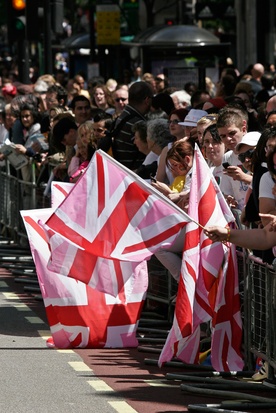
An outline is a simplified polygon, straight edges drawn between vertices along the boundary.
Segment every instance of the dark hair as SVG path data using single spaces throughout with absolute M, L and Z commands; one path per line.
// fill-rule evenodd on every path
M 156 109 L 162 109 L 168 116 L 174 108 L 173 98 L 172 100 L 171 96 L 166 93 L 160 93 L 156 95 L 155 95 L 152 100 L 152 107 Z
M 88 102 L 88 103 L 90 107 L 90 102 L 88 98 L 87 98 L 83 95 L 78 95 L 74 97 L 71 102 L 69 106 L 71 107 L 74 111 L 76 102 L 82 101 L 83 102 Z
M 271 137 L 271 131 L 269 127 L 262 132 L 252 156 L 251 161 L 251 166 L 253 174 L 254 172 L 262 163 L 267 161 L 265 148 L 268 138 Z
M 207 132 L 209 132 L 211 135 L 214 141 L 214 142 L 218 143 L 222 143 L 221 137 L 220 136 L 218 132 L 216 124 L 211 124 L 204 130 L 203 135 L 203 141 L 204 143 L 204 138 Z
M 24 103 L 20 108 L 20 118 L 21 116 L 21 112 L 24 111 L 30 111 L 33 117 L 34 121 L 33 123 L 35 123 L 39 122 L 39 113 L 37 107 L 36 107 L 33 105 L 28 103 Z
M 267 119 L 272 115 L 276 115 L 276 110 L 272 110 L 266 115 L 266 119 Z
M 191 81 L 184 84 L 184 90 L 188 93 L 190 94 L 190 89 L 193 88 L 194 90 L 193 94 L 198 88 L 198 85 L 194 82 Z
M 59 103 L 62 99 L 64 102 L 64 106 L 66 105 L 67 101 L 68 94 L 65 88 L 60 85 L 56 84 L 54 84 L 48 88 L 47 93 L 56 93 L 56 96 Z
M 94 122 L 99 122 L 103 120 L 112 119 L 112 115 L 109 114 L 103 110 L 102 110 L 95 114 L 95 115 L 93 119 Z
M 129 89 L 129 104 L 131 105 L 140 104 L 148 97 L 153 97 L 153 90 L 151 86 L 151 85 L 146 82 L 142 81 L 137 81 L 132 84 Z
M 52 134 L 52 141 L 53 145 L 58 151 L 62 152 L 65 150 L 65 146 L 61 142 L 63 139 L 65 134 L 66 134 L 72 129 L 73 129 L 77 130 L 78 128 L 77 124 L 75 122 L 73 117 L 71 116 L 66 116 L 59 120 L 57 124 L 53 127 Z
M 138 132 L 141 139 L 144 143 L 147 143 L 147 122 L 143 121 L 139 122 L 136 122 L 132 127 L 132 131 L 133 133 Z
M 206 94 L 210 96 L 209 92 L 207 90 L 199 89 L 200 90 L 196 90 L 191 96 L 191 107 L 196 108 L 196 106 L 202 103 L 201 98 L 200 98 L 202 94 Z
M 276 145 L 273 150 L 268 154 L 267 159 L 267 163 L 268 169 L 272 177 L 274 182 L 275 182 L 276 174 L 276 165 L 275 165 L 273 160 L 274 156 L 276 153 Z
M 181 109 L 176 109 L 172 110 L 169 116 L 169 118 L 174 114 L 183 122 L 189 111 L 188 109 L 184 108 L 179 108 Z

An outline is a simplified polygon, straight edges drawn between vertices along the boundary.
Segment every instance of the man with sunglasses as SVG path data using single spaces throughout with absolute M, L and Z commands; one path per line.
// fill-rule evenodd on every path
M 114 103 L 115 109 L 115 114 L 112 116 L 115 118 L 119 116 L 122 112 L 125 107 L 128 103 L 128 90 L 124 87 L 120 87 L 114 91 L 113 94 Z

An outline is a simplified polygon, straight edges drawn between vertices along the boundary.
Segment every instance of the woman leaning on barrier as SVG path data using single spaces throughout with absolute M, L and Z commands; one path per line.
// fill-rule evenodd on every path
M 33 144 L 36 142 L 40 142 L 44 145 L 44 136 L 42 135 L 40 129 L 38 108 L 30 103 L 23 103 L 19 109 L 19 119 L 22 127 L 23 137 L 15 135 L 13 137 L 13 143 L 15 143 L 17 153 L 25 155 L 28 158 L 38 161 L 37 156 L 37 152 L 33 148 Z M 35 207 L 32 203 L 34 187 L 31 185 L 36 183 L 35 172 L 31 162 L 20 169 L 20 171 L 24 182 L 21 187 L 22 191 L 22 205 L 24 209 Z

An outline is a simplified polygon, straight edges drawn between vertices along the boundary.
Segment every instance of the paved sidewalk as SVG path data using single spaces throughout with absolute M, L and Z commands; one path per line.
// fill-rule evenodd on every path
M 118 402 L 118 395 L 97 379 L 92 370 L 84 363 L 79 355 L 71 350 L 57 350 L 47 348 L 45 339 L 49 336 L 49 329 L 42 319 L 37 316 L 24 301 L 24 296 L 20 297 L 12 292 L 9 286 L 3 279 L 3 269 L 0 279 L 0 366 L 1 370 L 0 381 L 0 413 L 67 413 L 71 412 L 78 413 L 89 412 L 114 413 L 113 402 Z

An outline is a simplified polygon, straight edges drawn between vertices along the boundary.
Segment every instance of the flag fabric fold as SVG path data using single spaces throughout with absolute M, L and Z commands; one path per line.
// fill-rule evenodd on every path
M 212 365 L 216 371 L 242 370 L 243 362 L 241 353 L 242 335 L 242 325 L 241 321 L 237 266 L 234 246 L 211 242 L 200 227 L 193 222 L 189 222 L 186 227 L 186 233 L 183 252 L 181 275 L 178 290 L 173 325 L 159 359 L 159 366 L 175 357 L 187 363 L 199 363 L 200 324 L 210 321 L 212 333 L 211 354 Z M 188 213 L 195 222 L 199 222 L 204 227 L 215 225 L 225 226 L 234 224 L 234 217 L 219 189 L 215 180 L 201 153 L 196 149 L 193 168 L 193 177 L 191 187 Z
M 159 245 L 170 245 L 188 219 L 186 215 L 148 186 L 113 162 L 108 155 L 97 153 L 83 177 L 75 186 L 52 182 L 52 204 L 56 209 L 21 211 L 28 235 L 52 335 L 56 346 L 60 348 L 79 347 L 132 347 L 137 345 L 136 331 L 148 284 L 147 264 L 145 260 L 149 258 Z M 54 222 L 53 228 L 49 227 Z
M 212 334 L 212 365 L 217 370 L 242 370 L 241 343 L 241 321 L 239 309 L 239 297 L 235 248 L 219 243 L 212 243 L 205 235 L 198 222 L 204 227 L 215 224 L 224 226 L 233 222 L 234 218 L 198 148 L 196 147 L 188 215 L 134 174 L 101 151 L 95 153 L 85 173 L 74 186 L 63 187 L 61 183 L 56 184 L 55 210 L 22 211 L 29 238 L 50 326 L 56 347 L 129 347 L 137 345 L 136 331 L 147 287 L 147 260 L 159 249 L 171 246 L 182 228 L 186 226 L 182 265 L 173 325 L 159 359 L 159 365 L 176 357 L 188 363 L 197 363 L 200 338 L 200 324 L 211 320 Z
M 150 258 L 152 254 L 160 248 L 172 245 L 180 231 L 190 220 L 189 216 L 144 181 L 111 158 L 103 152 L 97 151 L 85 173 L 68 195 L 43 226 L 47 234 L 51 251 L 51 258 L 48 264 L 49 269 L 64 275 L 70 276 L 94 287 L 96 283 L 97 266 L 106 265 L 106 269 L 118 260 L 125 269 L 124 277 L 131 277 L 133 273 L 132 268 L 142 261 Z M 109 286 L 109 290 L 101 290 L 110 293 L 113 287 Z M 79 265 L 87 271 L 78 271 Z M 108 286 L 108 274 L 106 274 L 107 282 L 101 284 Z
M 148 279 L 146 263 L 142 262 L 135 266 L 139 276 L 125 283 L 125 288 L 116 294 L 110 295 L 99 291 L 75 279 L 63 276 L 48 269 L 47 265 L 50 255 L 48 240 L 38 221 L 45 222 L 54 211 L 50 209 L 38 209 L 40 210 L 21 211 L 27 232 L 39 282 L 41 292 L 44 302 L 46 313 L 54 343 L 59 348 L 66 348 L 137 347 L 136 331 L 146 292 Z M 129 294 L 128 301 L 126 303 L 126 294 Z M 115 268 L 118 273 L 120 270 Z

